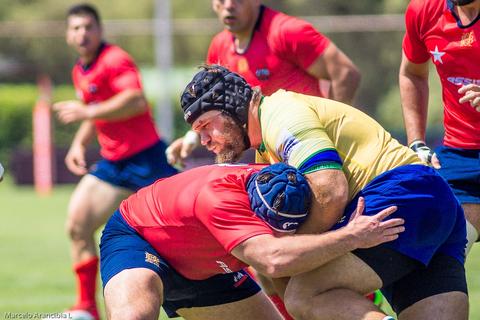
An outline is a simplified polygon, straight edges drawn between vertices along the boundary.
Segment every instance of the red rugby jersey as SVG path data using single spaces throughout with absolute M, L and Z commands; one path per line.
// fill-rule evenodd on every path
M 480 86 L 480 64 L 478 63 L 480 55 L 480 24 L 477 19 L 467 26 L 463 26 L 456 15 L 450 2 L 446 0 L 412 0 L 409 5 L 405 14 L 406 26 L 406 32 L 403 42 L 403 50 L 407 58 L 414 63 L 423 63 L 431 59 L 435 66 L 441 82 L 444 111 L 444 123 L 445 129 L 444 144 L 451 147 L 470 149 L 480 149 L 480 113 L 475 111 L 468 102 L 461 104 L 457 101 L 462 97 L 457 90 L 463 85 L 474 83 Z
M 114 45 L 104 44 L 95 60 L 86 68 L 78 61 L 72 71 L 73 82 L 79 99 L 91 107 L 98 103 L 106 100 L 126 89 L 142 89 L 140 74 L 132 58 L 120 48 Z M 150 110 L 144 113 L 122 120 L 113 121 L 99 120 L 94 120 L 101 150 L 101 155 L 105 158 L 112 161 L 124 159 L 137 153 L 155 144 L 159 139 Z
M 211 165 L 192 169 L 168 178 L 162 179 L 132 195 L 121 203 L 120 210 L 127 223 L 131 226 L 178 272 L 189 279 L 198 280 L 209 278 L 213 275 L 238 271 L 247 266 L 231 254 L 232 249 L 249 238 L 263 234 L 272 234 L 272 230 L 251 211 L 246 185 L 251 174 L 262 169 L 264 165 Z
M 234 39 L 232 34 L 226 30 L 222 31 L 213 38 L 208 51 L 207 64 L 220 64 L 241 75 L 251 86 L 260 86 L 263 94 L 270 95 L 279 89 L 283 89 L 322 97 L 318 79 L 310 75 L 305 71 L 324 51 L 330 42 L 328 38 L 316 31 L 312 25 L 303 20 L 295 18 L 262 6 L 261 13 L 248 48 L 244 53 L 240 54 L 235 51 Z

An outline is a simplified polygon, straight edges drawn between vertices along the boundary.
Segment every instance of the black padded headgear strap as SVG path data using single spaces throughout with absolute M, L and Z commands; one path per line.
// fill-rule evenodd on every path
M 252 96 L 252 89 L 242 77 L 219 65 L 212 65 L 205 67 L 195 75 L 193 79 L 186 87 L 181 97 L 181 106 L 184 112 L 184 117 L 185 121 L 191 124 L 200 116 L 204 113 L 211 110 L 221 110 L 229 115 L 242 126 L 247 123 L 249 102 Z

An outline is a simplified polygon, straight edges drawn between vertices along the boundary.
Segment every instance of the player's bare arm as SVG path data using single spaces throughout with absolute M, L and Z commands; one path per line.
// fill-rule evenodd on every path
M 84 120 L 91 120 L 95 119 L 108 120 L 119 120 L 129 118 L 138 114 L 144 113 L 148 108 L 148 104 L 141 90 L 137 89 L 127 89 L 114 96 L 109 99 L 93 105 L 88 105 L 76 100 L 65 101 L 54 104 L 53 109 L 57 114 L 58 119 L 62 122 L 66 124 Z
M 398 233 L 404 232 L 403 219 L 395 219 L 382 221 L 397 209 L 393 206 L 388 208 L 373 216 L 362 216 L 363 202 L 359 201 L 357 212 L 347 226 L 338 230 L 316 235 L 298 235 L 279 237 L 275 237 L 271 235 L 262 235 L 253 237 L 243 242 L 232 250 L 232 254 L 266 276 L 274 278 L 286 277 L 310 271 L 340 256 L 358 248 L 366 248 L 375 246 L 382 243 L 394 240 L 398 237 Z
M 309 216 L 306 222 L 300 226 L 297 233 L 306 234 L 322 233 L 328 230 L 340 219 L 342 215 L 348 200 L 348 184 L 344 173 L 341 170 L 327 169 L 309 173 L 305 175 L 313 194 L 312 205 Z
M 330 43 L 323 54 L 315 60 L 307 70 L 308 73 L 319 79 L 325 79 L 331 81 L 330 96 L 328 98 L 349 104 L 351 104 L 359 85 L 361 77 L 360 72 L 351 60 L 334 44 Z
M 427 122 L 429 87 L 428 82 L 429 66 L 428 61 L 421 64 L 416 64 L 408 60 L 404 53 L 402 55 L 402 60 L 399 72 L 399 80 L 402 108 L 408 143 L 410 147 L 416 151 L 420 158 L 425 161 L 432 164 L 436 169 L 440 168 L 440 162 L 434 153 L 428 147 L 423 154 L 411 146 L 417 141 L 425 144 L 425 137 Z
M 77 175 L 83 175 L 88 172 L 85 157 L 86 149 L 88 145 L 92 140 L 95 135 L 95 129 L 94 124 L 90 121 L 83 121 L 76 133 L 69 150 L 65 158 L 65 163 L 68 169 L 73 173 Z
M 429 70 L 428 61 L 422 64 L 416 64 L 408 60 L 408 58 L 403 53 L 399 74 L 399 81 L 403 115 L 406 129 L 408 144 L 417 139 L 425 141 L 425 137 L 427 114 L 429 89 L 428 84 L 428 76 Z

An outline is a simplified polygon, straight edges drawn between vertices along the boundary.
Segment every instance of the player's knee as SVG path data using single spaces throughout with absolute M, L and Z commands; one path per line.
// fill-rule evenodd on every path
M 73 215 L 69 215 L 65 223 L 65 230 L 67 234 L 70 238 L 72 240 L 81 240 L 86 238 L 92 235 L 94 231 L 90 228 L 88 223 L 84 220 L 78 219 Z
M 308 313 L 310 306 L 310 297 L 305 296 L 301 294 L 297 294 L 291 290 L 287 290 L 285 293 L 284 300 L 285 306 L 288 312 L 293 318 L 298 319 L 308 319 Z

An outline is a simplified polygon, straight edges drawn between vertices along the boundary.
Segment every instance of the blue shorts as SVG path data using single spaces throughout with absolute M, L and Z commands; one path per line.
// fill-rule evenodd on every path
M 168 164 L 165 153 L 166 146 L 163 141 L 159 141 L 158 143 L 128 158 L 117 161 L 112 161 L 103 159 L 94 164 L 89 173 L 94 176 L 113 185 L 129 189 L 135 191 L 152 183 L 161 178 L 167 177 L 176 174 L 178 171 L 173 167 Z
M 461 203 L 473 203 L 480 204 L 480 150 L 475 150 L 461 149 L 442 146 L 436 148 L 435 152 L 440 161 L 441 167 L 438 171 L 448 182 L 450 186 Z
M 463 264 L 465 259 L 464 252 L 466 244 L 466 224 L 463 210 L 446 181 L 432 168 L 422 165 L 406 165 L 386 172 L 369 182 L 349 204 L 345 211 L 345 217 L 332 228 L 337 229 L 347 224 L 351 215 L 355 210 L 359 196 L 363 196 L 365 200 L 365 215 L 373 215 L 390 206 L 395 205 L 399 208 L 389 217 L 394 218 L 403 218 L 405 222 L 405 231 L 395 240 L 382 245 L 427 265 L 435 254 L 440 253 L 453 257 Z
M 100 268 L 103 288 L 112 277 L 124 270 L 135 268 L 147 268 L 157 273 L 161 278 L 164 288 L 164 300 L 162 306 L 169 317 L 177 317 L 176 309 L 184 308 L 212 306 L 242 300 L 254 295 L 259 292 L 260 288 L 252 278 L 244 270 L 226 274 L 220 274 L 204 280 L 190 280 L 180 275 L 157 253 L 155 249 L 138 234 L 124 219 L 118 209 L 108 221 L 102 234 L 100 246 Z

